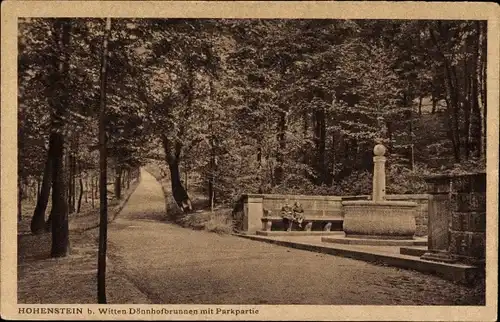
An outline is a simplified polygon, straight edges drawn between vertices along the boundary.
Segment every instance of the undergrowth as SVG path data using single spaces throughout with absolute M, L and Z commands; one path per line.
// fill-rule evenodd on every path
M 220 234 L 230 234 L 233 230 L 233 223 L 230 209 L 216 209 L 212 212 L 209 210 L 200 210 L 189 213 L 184 213 L 178 208 L 176 204 L 172 202 L 167 206 L 167 215 L 169 220 L 185 228 L 189 228 L 197 230 L 203 230 Z
M 197 230 L 203 230 L 220 234 L 229 234 L 233 232 L 234 227 L 231 209 L 227 208 L 216 208 L 213 212 L 208 209 L 208 204 L 205 199 L 190 192 L 191 200 L 195 211 L 188 213 L 184 213 L 173 200 L 170 190 L 170 183 L 166 169 L 162 169 L 158 164 L 152 163 L 144 167 L 150 174 L 154 176 L 161 185 L 164 193 L 165 200 L 167 200 L 167 219 L 172 222 L 182 227 Z

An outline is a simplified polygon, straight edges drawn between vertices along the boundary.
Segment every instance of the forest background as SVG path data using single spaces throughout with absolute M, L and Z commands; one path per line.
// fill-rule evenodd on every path
M 191 195 L 203 194 L 212 206 L 231 206 L 242 193 L 272 193 L 338 195 L 370 194 L 371 189 L 372 149 L 378 138 L 388 147 L 387 193 L 425 193 L 424 176 L 435 173 L 481 171 L 485 168 L 486 128 L 486 21 L 377 20 L 141 19 L 113 19 L 108 46 L 106 87 L 108 148 L 112 198 L 121 199 L 121 191 L 136 175 L 139 166 L 154 164 L 169 181 L 174 199 L 180 204 Z M 62 19 L 26 18 L 19 20 L 18 96 L 18 156 L 19 218 L 22 218 L 24 200 L 33 203 L 32 231 L 40 231 L 45 223 L 45 210 L 50 202 L 54 213 L 79 212 L 82 202 L 92 203 L 99 196 L 97 184 L 99 173 L 98 132 L 102 47 L 105 24 L 104 19 L 84 18 Z

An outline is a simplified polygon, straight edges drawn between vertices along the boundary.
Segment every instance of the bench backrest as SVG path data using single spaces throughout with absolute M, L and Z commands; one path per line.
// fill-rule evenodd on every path
M 342 201 L 340 197 L 328 196 L 312 196 L 290 195 L 263 195 L 263 209 L 266 210 L 271 211 L 271 216 L 280 216 L 282 207 L 287 203 L 293 207 L 294 203 L 299 201 L 304 211 L 304 216 L 309 217 L 324 217 L 341 216 L 343 215 L 342 206 Z

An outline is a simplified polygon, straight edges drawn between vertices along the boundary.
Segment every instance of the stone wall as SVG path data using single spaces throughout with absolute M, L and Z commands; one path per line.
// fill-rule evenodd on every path
M 486 175 L 484 174 L 478 174 L 455 176 L 451 178 L 450 204 L 451 216 L 449 252 L 461 261 L 470 262 L 482 261 L 485 257 L 486 227 Z
M 443 258 L 471 263 L 481 263 L 485 260 L 486 228 L 486 173 L 477 173 L 476 174 L 454 175 L 443 175 L 433 176 L 426 179 L 429 186 L 431 204 L 429 222 L 429 253 L 423 255 L 427 258 Z
M 236 226 L 245 231 L 250 232 L 254 232 L 261 229 L 261 218 L 265 215 L 279 217 L 281 209 L 287 200 L 291 206 L 297 201 L 301 203 L 306 215 L 315 217 L 328 216 L 343 216 L 342 201 L 361 200 L 370 200 L 371 196 L 366 195 L 352 196 L 325 196 L 303 195 L 255 194 L 246 194 L 241 197 L 233 212 L 236 222 Z M 416 218 L 416 236 L 426 236 L 428 231 L 428 194 L 409 194 L 407 195 L 387 195 L 386 199 L 390 201 L 405 201 L 416 202 L 418 206 Z

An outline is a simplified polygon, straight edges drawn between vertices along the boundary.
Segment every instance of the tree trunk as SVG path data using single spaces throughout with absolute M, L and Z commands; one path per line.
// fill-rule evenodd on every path
M 423 95 L 421 94 L 419 98 L 418 112 L 421 117 L 422 114 L 422 107 Z
M 445 99 L 446 103 L 446 119 L 447 117 L 448 126 L 447 130 L 448 136 L 452 144 L 452 148 L 455 161 L 458 162 L 460 161 L 460 157 L 459 142 L 456 141 L 453 129 L 453 116 L 451 115 L 451 111 L 453 107 L 451 105 L 448 98 Z
M 336 170 L 336 134 L 334 130 L 332 133 L 332 156 L 332 167 L 331 180 L 330 184 L 332 187 L 335 183 Z
M 210 211 L 212 211 L 213 213 L 215 203 L 214 200 L 214 184 L 213 177 L 212 175 L 210 176 L 208 193 L 209 195 L 209 199 Z
M 122 171 L 120 167 L 117 167 L 115 173 L 115 180 L 114 189 L 115 197 L 117 200 L 121 200 L 121 177 Z
M 76 150 L 73 150 L 72 157 L 72 175 L 71 179 L 72 179 L 71 183 L 72 187 L 72 200 L 71 209 L 74 213 L 75 212 L 76 204 L 76 181 L 77 169 L 75 152 L 74 151 Z
M 72 156 L 72 151 L 70 147 L 70 150 L 66 157 L 67 163 L 66 161 L 67 175 L 67 179 L 65 180 L 68 184 L 68 191 L 67 195 L 68 201 L 67 200 L 68 206 L 68 210 L 69 214 L 73 213 L 74 209 L 72 209 L 72 205 L 73 191 L 72 179 L 73 175 Z
M 184 183 L 185 181 L 185 188 L 187 192 L 189 190 L 188 185 L 188 171 L 189 170 L 185 169 L 185 174 L 184 172 L 185 178 Z
M 464 100 L 464 128 L 463 132 L 464 142 L 464 152 L 465 160 L 468 160 L 470 155 L 470 135 L 471 113 L 471 106 L 472 108 L 471 99 L 471 91 L 472 83 L 468 81 L 470 71 L 467 63 L 465 63 L 464 70 L 467 76 L 464 77 L 466 96 Z
M 305 108 L 302 116 L 303 124 L 303 141 L 304 143 L 303 148 L 302 163 L 307 165 L 310 161 L 309 160 L 309 151 L 310 145 L 307 141 L 309 136 L 309 117 L 310 117 L 308 112 Z M 303 172 L 304 177 L 309 178 L 310 180 L 310 175 L 306 169 L 304 169 Z
M 18 193 L 17 208 L 18 218 L 18 222 L 22 221 L 22 197 L 23 199 L 22 187 L 19 181 L 21 180 L 18 180 Z
M 50 227 L 52 232 L 52 238 L 51 257 L 65 257 L 69 252 L 69 229 L 68 224 L 67 183 L 65 179 L 64 148 L 64 139 L 63 130 L 68 107 L 68 99 L 67 76 L 69 69 L 69 52 L 71 23 L 68 19 L 57 19 L 55 22 L 56 31 L 54 35 L 57 39 L 58 46 L 61 50 L 60 57 L 54 57 L 54 66 L 56 69 L 54 74 L 53 93 L 51 104 L 54 111 L 52 122 L 52 129 L 51 138 L 53 148 L 48 150 L 52 160 L 52 207 L 48 222 L 47 228 Z
M 437 105 L 437 99 L 434 93 L 432 93 L 432 108 L 431 112 L 433 115 L 436 111 Z
M 415 164 L 414 155 L 414 144 L 413 135 L 414 137 L 413 130 L 413 108 L 412 106 L 409 113 L 410 117 L 409 115 L 410 120 L 409 121 L 409 126 L 410 154 L 410 167 L 411 171 L 414 171 L 414 162 Z
M 262 147 L 260 141 L 259 142 L 257 148 L 257 155 L 256 155 L 259 172 L 262 168 Z
M 478 80 L 479 74 L 478 68 L 479 62 L 479 40 L 480 23 L 478 20 L 476 23 L 477 32 L 477 36 L 473 43 L 473 54 L 472 61 L 473 59 L 471 86 L 472 87 L 471 94 L 471 108 L 472 112 L 471 123 L 471 140 L 473 152 L 475 157 L 479 158 L 483 149 L 482 146 L 482 126 L 481 111 L 478 98 L 479 96 Z
M 125 189 L 126 189 L 126 181 L 127 171 L 124 169 L 122 169 L 122 173 L 121 186 L 122 190 Z
M 453 148 L 454 157 L 456 162 L 460 162 L 461 157 L 460 152 L 460 140 L 458 130 L 458 119 L 459 103 L 457 97 L 457 90 L 454 84 L 453 80 L 456 79 L 456 74 L 448 59 L 441 50 L 441 45 L 440 40 L 437 39 L 433 29 L 431 27 L 429 30 L 431 38 L 439 53 L 444 64 L 446 97 L 447 109 L 447 115 L 449 122 L 449 128 L 448 132 Z M 440 35 L 442 31 L 442 25 L 439 20 L 437 23 Z M 444 38 L 448 36 L 446 34 Z
M 95 193 L 94 188 L 95 190 L 94 185 L 94 179 L 91 175 L 90 179 L 91 187 L 91 204 L 93 209 L 95 206 Z
M 327 179 L 326 168 L 325 162 L 326 158 L 325 154 L 326 152 L 326 132 L 325 111 L 322 107 L 321 109 L 315 111 L 314 115 L 315 121 L 315 126 L 314 130 L 315 134 L 316 160 L 316 169 L 317 175 L 316 184 L 321 185 L 325 183 Z
M 215 177 L 216 165 L 215 144 L 215 139 L 212 137 L 210 141 L 211 148 L 210 149 L 210 172 L 209 176 L 208 195 L 209 199 L 210 209 L 212 211 L 214 210 L 215 202 Z
M 192 206 L 191 201 L 185 189 L 182 184 L 180 172 L 179 167 L 179 160 L 182 147 L 180 143 L 176 142 L 173 148 L 169 138 L 165 136 L 162 136 L 162 141 L 166 157 L 166 160 L 169 167 L 171 182 L 172 194 L 178 206 L 184 211 L 192 211 Z M 172 148 L 175 151 L 171 151 Z
M 62 133 L 52 133 L 53 137 L 52 164 L 53 168 L 52 173 L 52 185 L 53 189 L 52 196 L 52 205 L 51 214 L 52 220 L 51 224 L 52 230 L 52 240 L 51 257 L 63 257 L 68 255 L 69 251 L 68 211 L 64 178 L 63 150 L 64 148 L 64 138 Z
M 209 191 L 209 196 L 210 210 L 213 212 L 215 204 L 215 185 L 216 161 L 216 136 L 214 132 L 214 127 L 215 117 L 212 113 L 209 126 L 210 136 L 211 134 L 210 143 L 210 166 Z M 213 81 L 211 77 L 209 81 L 210 95 L 210 99 L 215 100 Z
M 81 204 L 84 190 L 83 183 L 83 179 L 81 175 L 80 174 L 79 181 L 80 189 L 78 202 L 77 207 L 77 213 L 80 213 L 81 208 Z
M 446 64 L 451 72 L 450 89 L 449 87 L 451 97 L 453 97 L 452 102 L 452 110 L 453 114 L 452 119 L 452 132 L 455 138 L 455 142 L 457 142 L 456 147 L 455 158 L 456 162 L 461 162 L 461 146 L 460 142 L 461 142 L 459 121 L 460 119 L 460 111 L 459 88 L 457 82 L 457 75 L 455 66 L 451 66 L 451 64 Z
M 84 190 L 85 199 L 85 203 L 88 203 L 88 189 L 89 191 L 88 182 L 88 175 L 86 172 L 85 176 L 84 185 L 85 185 Z
M 215 166 L 216 168 L 215 161 L 215 156 L 213 150 L 213 142 L 212 144 L 212 148 L 210 164 L 210 172 L 208 192 L 209 192 L 209 198 L 210 210 L 212 211 L 214 210 L 215 202 Z
M 43 232 L 46 226 L 45 219 L 45 214 L 49 199 L 51 187 L 52 173 L 52 150 L 54 138 L 52 134 L 49 139 L 49 147 L 46 161 L 42 181 L 41 190 L 39 194 L 36 206 L 31 222 L 30 229 L 33 234 L 38 234 Z
M 280 110 L 279 117 L 277 138 L 278 144 L 278 149 L 276 157 L 276 166 L 274 172 L 274 184 L 279 185 L 283 182 L 284 176 L 284 156 L 286 148 L 286 134 L 288 127 L 288 117 L 289 111 L 285 104 L 280 104 L 279 109 Z
M 185 212 L 192 209 L 191 202 L 187 193 L 185 189 L 182 184 L 180 174 L 179 166 L 177 161 L 168 162 L 170 171 L 172 192 L 174 199 L 179 207 Z
M 353 158 L 353 164 L 355 165 L 355 169 L 359 170 L 358 156 L 359 152 L 359 141 L 355 138 L 353 139 L 351 144 L 352 150 L 351 150 L 353 155 L 352 160 Z
M 38 200 L 41 190 L 41 183 L 40 178 L 41 177 L 37 176 L 37 191 L 36 196 Z
M 100 192 L 99 183 L 99 179 L 96 175 L 95 179 L 94 188 L 94 199 L 98 199 L 99 197 Z
M 107 143 L 106 127 L 107 125 L 106 108 L 106 95 L 107 73 L 108 42 L 111 29 L 111 18 L 106 18 L 105 27 L 101 57 L 100 84 L 100 103 L 99 126 L 99 164 L 100 208 L 99 231 L 98 254 L 97 285 L 97 299 L 99 304 L 107 304 L 106 293 L 106 263 L 107 241 L 107 223 L 108 219 L 107 206 Z
M 481 69 L 482 81 L 482 88 L 481 88 L 483 100 L 483 113 L 482 117 L 483 123 L 483 154 L 486 155 L 486 148 L 487 144 L 486 140 L 487 136 L 487 74 L 486 70 L 487 64 L 486 57 L 487 59 L 487 33 L 486 35 L 487 29 L 487 22 L 483 21 L 480 24 L 482 32 L 481 53 L 482 71 Z
M 256 180 L 259 182 L 258 189 L 257 193 L 264 193 L 264 189 L 263 184 L 264 184 L 262 167 L 263 169 L 262 154 L 262 143 L 261 138 L 258 139 L 257 148 L 257 159 L 258 169 L 256 177 Z
M 387 130 L 387 137 L 388 141 L 387 146 L 389 149 L 390 150 L 392 150 L 393 134 L 393 126 L 391 121 L 386 121 L 385 125 Z

